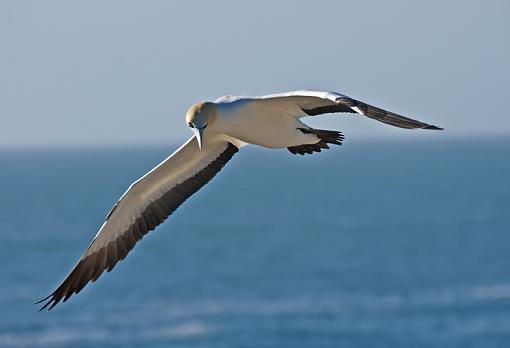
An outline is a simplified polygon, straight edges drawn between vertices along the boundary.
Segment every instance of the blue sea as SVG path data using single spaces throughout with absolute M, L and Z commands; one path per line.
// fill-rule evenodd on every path
M 510 139 L 470 139 L 445 141 L 347 141 L 345 145 L 315 155 L 295 156 L 285 150 L 275 151 L 252 147 L 241 150 L 216 178 L 184 204 L 162 226 L 145 237 L 117 268 L 50 312 L 40 312 L 34 302 L 51 293 L 81 255 L 115 201 L 133 181 L 173 151 L 176 147 L 0 150 L 0 347 L 334 347 L 510 347 Z

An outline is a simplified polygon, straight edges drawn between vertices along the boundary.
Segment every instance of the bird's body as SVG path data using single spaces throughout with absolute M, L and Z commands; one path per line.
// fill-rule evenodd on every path
M 229 99 L 224 103 L 221 98 L 217 105 L 219 116 L 215 128 L 218 132 L 222 132 L 245 143 L 257 145 L 269 148 L 282 148 L 304 144 L 311 144 L 317 142 L 317 138 L 308 134 L 298 131 L 298 128 L 308 127 L 299 119 L 298 108 L 275 100 L 261 99 L 240 98 L 236 100 Z
M 330 148 L 328 144 L 340 145 L 344 135 L 336 131 L 313 129 L 301 121 L 303 117 L 336 112 L 357 113 L 400 128 L 436 129 L 440 128 L 380 109 L 338 93 L 317 91 L 297 91 L 258 97 L 223 97 L 213 102 L 204 102 L 193 105 L 186 115 L 186 123 L 196 134 L 166 159 L 131 185 L 114 206 L 91 243 L 69 275 L 53 293 L 42 301 L 47 301 L 41 309 L 53 307 L 78 292 L 90 281 L 95 281 L 105 270 L 110 271 L 118 261 L 122 260 L 142 237 L 161 223 L 189 197 L 213 178 L 243 145 L 252 144 L 270 148 L 286 148 L 293 154 L 309 154 Z

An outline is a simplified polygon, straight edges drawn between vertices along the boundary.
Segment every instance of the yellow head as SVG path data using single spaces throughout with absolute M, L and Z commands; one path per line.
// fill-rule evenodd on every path
M 204 132 L 208 125 L 214 122 L 217 116 L 218 112 L 217 108 L 215 104 L 211 102 L 201 102 L 195 104 L 187 111 L 186 116 L 186 123 L 192 130 L 194 132 L 198 142 L 199 148 L 202 149 L 202 147 L 204 136 Z

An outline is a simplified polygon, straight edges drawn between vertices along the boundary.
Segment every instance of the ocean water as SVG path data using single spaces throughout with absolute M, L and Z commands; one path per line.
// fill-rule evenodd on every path
M 50 312 L 39 312 L 34 302 L 48 294 L 68 272 L 96 232 L 108 210 L 129 184 L 172 151 L 174 147 L 158 148 L 39 150 L 8 150 L 0 151 L 0 347 L 434 347 L 510 347 L 510 139 L 469 139 L 452 141 L 378 142 L 347 141 L 345 146 L 303 158 L 286 152 L 251 148 L 243 149 L 214 180 L 183 205 L 166 223 L 150 234 L 116 268 Z

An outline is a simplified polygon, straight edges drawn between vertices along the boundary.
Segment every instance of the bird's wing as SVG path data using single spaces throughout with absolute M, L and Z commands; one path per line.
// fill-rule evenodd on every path
M 63 299 L 64 303 L 71 295 L 78 292 L 90 281 L 94 282 L 105 270 L 111 271 L 118 261 L 123 260 L 136 243 L 148 232 L 154 229 L 160 224 L 188 198 L 213 178 L 231 158 L 238 151 L 238 147 L 227 141 L 218 139 L 210 139 L 203 150 L 199 150 L 196 138 L 193 137 L 166 159 L 130 186 L 111 210 L 106 219 L 93 240 L 73 269 L 61 284 L 53 293 L 39 303 L 46 301 L 41 310 L 45 308 L 51 309 Z
M 335 92 L 313 91 L 304 90 L 251 98 L 253 101 L 270 104 L 283 108 L 297 117 L 302 117 L 318 115 L 328 113 L 344 112 L 353 113 L 357 113 L 384 123 L 401 128 L 414 129 L 425 129 L 440 130 L 442 128 L 399 115 L 395 113 L 372 106 L 363 102 Z

